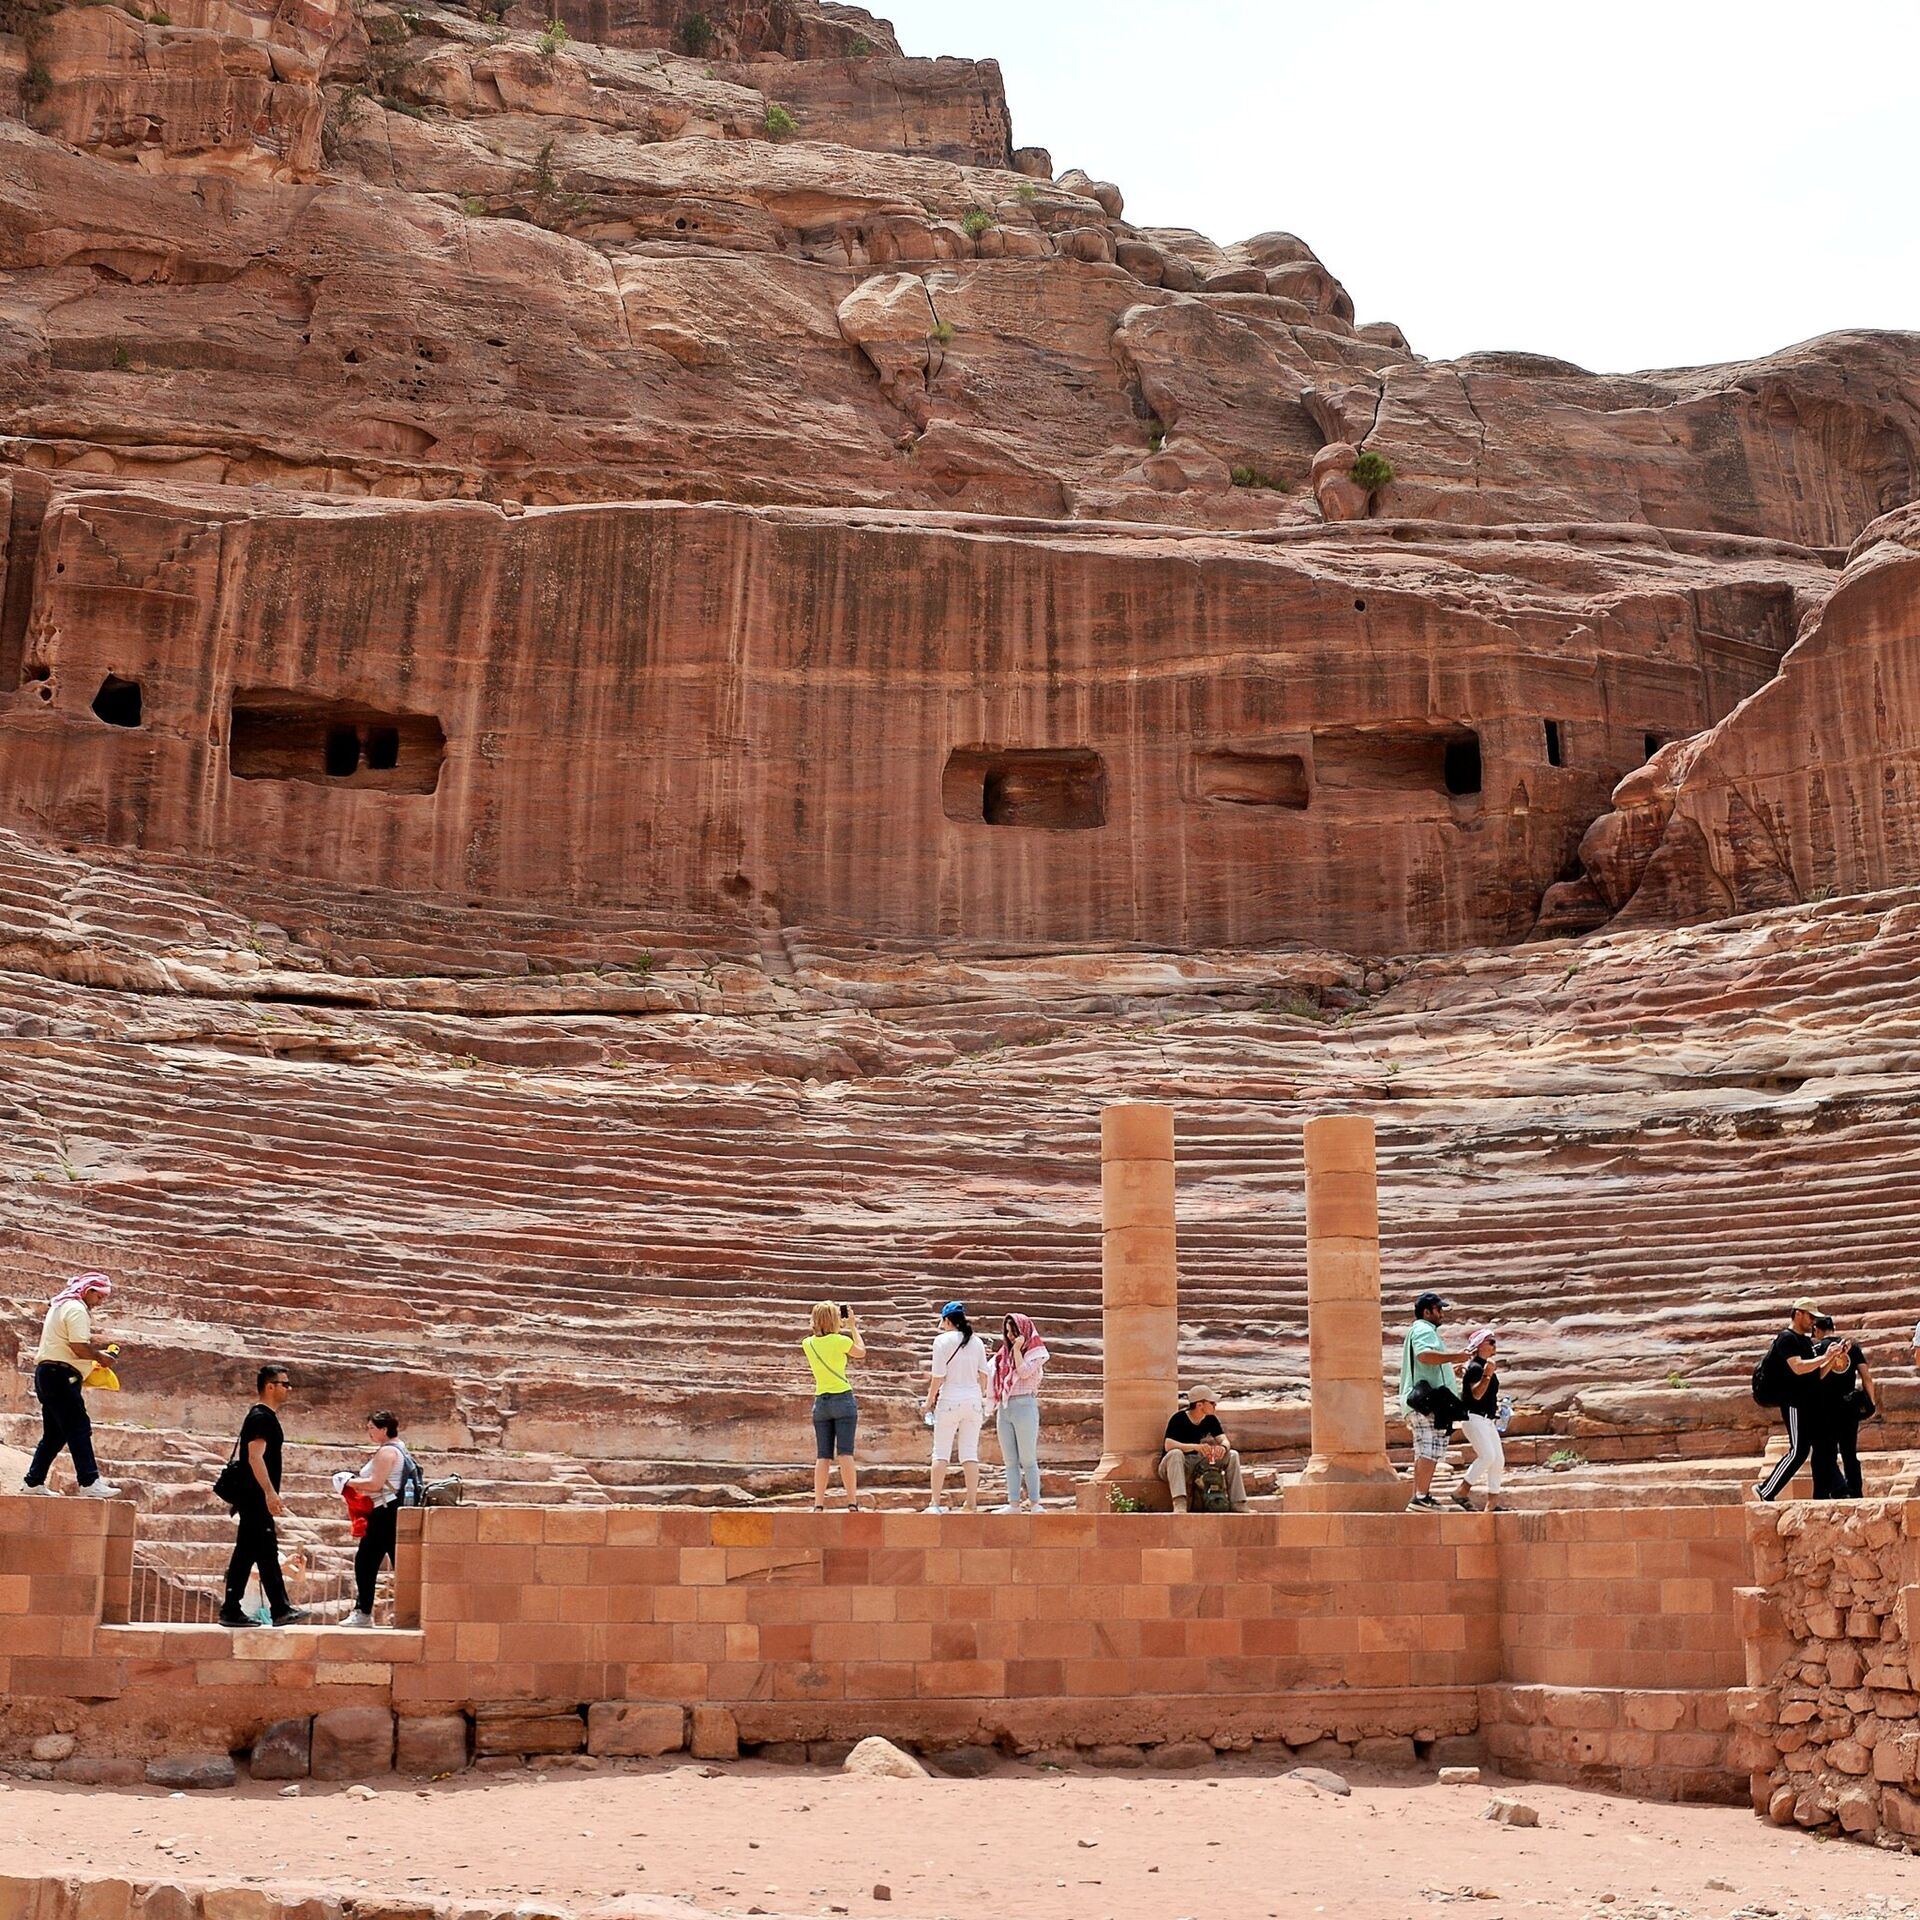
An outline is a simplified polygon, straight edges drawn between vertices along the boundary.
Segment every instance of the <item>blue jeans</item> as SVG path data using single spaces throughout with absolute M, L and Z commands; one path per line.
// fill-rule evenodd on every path
M 1039 1427 L 1039 1411 L 1037 1395 L 1021 1395 L 1004 1402 L 997 1411 L 996 1427 L 1006 1469 L 1009 1504 L 1017 1503 L 1024 1495 L 1037 1508 L 1041 1498 L 1041 1481 L 1037 1447 Z
M 812 1420 L 816 1443 L 816 1459 L 832 1460 L 837 1452 L 845 1459 L 854 1455 L 857 1423 L 856 1396 L 850 1391 L 817 1395 L 813 1403 Z

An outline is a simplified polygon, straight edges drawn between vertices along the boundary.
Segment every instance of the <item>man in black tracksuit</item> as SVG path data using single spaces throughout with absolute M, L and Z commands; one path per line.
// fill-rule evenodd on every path
M 289 1626 L 309 1617 L 289 1601 L 282 1574 L 275 1520 L 286 1512 L 280 1494 L 284 1437 L 278 1414 L 292 1391 L 289 1374 L 284 1367 L 266 1366 L 258 1369 L 257 1400 L 243 1423 L 234 1453 L 242 1468 L 241 1489 L 233 1505 L 238 1523 L 235 1547 L 227 1570 L 225 1599 L 217 1618 L 223 1626 L 244 1627 L 253 1624 L 244 1610 L 243 1602 L 249 1575 L 257 1569 L 273 1626 Z
M 1844 1352 L 1819 1352 L 1814 1336 L 1819 1307 L 1804 1300 L 1793 1305 L 1790 1326 L 1775 1337 L 1763 1366 L 1778 1385 L 1787 1432 L 1788 1450 L 1756 1487 L 1756 1497 L 1769 1502 L 1777 1498 L 1804 1464 L 1812 1459 L 1815 1499 L 1846 1498 L 1839 1470 L 1831 1424 L 1822 1418 L 1823 1378 L 1846 1364 Z

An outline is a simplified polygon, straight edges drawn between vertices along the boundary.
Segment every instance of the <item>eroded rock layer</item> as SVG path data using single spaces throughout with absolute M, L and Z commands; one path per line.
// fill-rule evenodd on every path
M 9 822 L 26 829 L 457 898 L 626 906 L 662 919 L 914 938 L 1212 946 L 1306 940 L 1377 952 L 1516 940 L 1615 782 L 1662 742 L 1698 732 L 1762 682 L 1829 575 L 1813 554 L 1770 544 L 1604 530 L 1557 545 L 1434 538 L 1259 542 L 672 505 L 504 513 L 492 505 L 298 502 L 272 495 L 87 486 L 15 487 L 17 653 L 0 656 Z

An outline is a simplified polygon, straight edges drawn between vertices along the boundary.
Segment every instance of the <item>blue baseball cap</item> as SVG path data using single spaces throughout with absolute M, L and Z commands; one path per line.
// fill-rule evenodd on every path
M 963 1316 L 965 1312 L 964 1302 L 959 1300 L 949 1301 L 943 1308 L 940 1316 L 944 1319 L 948 1319 L 958 1316 Z

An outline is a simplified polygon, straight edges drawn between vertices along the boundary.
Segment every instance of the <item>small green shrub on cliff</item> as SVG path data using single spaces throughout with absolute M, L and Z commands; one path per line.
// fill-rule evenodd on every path
M 52 79 L 50 68 L 46 62 L 36 60 L 29 65 L 23 88 L 26 104 L 36 105 L 45 100 L 51 91 Z
M 944 346 L 955 338 L 955 330 L 951 323 L 944 321 L 937 321 L 928 338 Z
M 974 209 L 966 214 L 962 222 L 963 229 L 968 236 L 976 239 L 996 224 L 992 214 L 982 209 Z
M 768 137 L 776 142 L 791 138 L 797 129 L 793 117 L 784 106 L 773 104 L 767 110 L 764 123 Z
M 712 22 L 704 12 L 694 11 L 685 16 L 679 25 L 678 36 L 681 50 L 690 57 L 702 57 L 710 50 L 714 36 Z
M 562 21 L 553 19 L 536 39 L 537 50 L 543 58 L 551 59 L 569 43 L 571 37 Z
M 1140 1502 L 1115 1485 L 1110 1488 L 1109 1503 L 1110 1510 L 1116 1513 L 1138 1513 L 1144 1510 Z
M 462 214 L 468 218 L 477 218 L 485 215 L 488 211 L 487 202 L 479 196 L 469 194 L 462 197 L 460 205 Z
M 1146 440 L 1150 452 L 1157 453 L 1165 446 L 1166 430 L 1164 424 L 1156 418 L 1148 421 L 1146 425 Z
M 1017 201 L 1024 205 L 1030 205 L 1039 198 L 1039 189 L 1030 181 L 1023 181 L 1014 188 L 1014 194 Z
M 1387 458 L 1375 452 L 1365 451 L 1358 456 L 1349 471 L 1349 478 L 1356 484 L 1366 489 L 1369 494 L 1375 493 L 1395 480 L 1395 470 Z
M 865 35 L 855 35 L 849 44 L 848 53 L 851 58 L 864 58 L 870 56 L 875 50 L 872 42 Z
M 1259 490 L 1291 491 L 1288 482 L 1262 473 L 1252 466 L 1234 466 L 1229 473 L 1233 487 Z
M 116 343 L 111 350 L 110 363 L 115 370 L 126 370 L 132 365 L 129 351 L 123 343 Z

